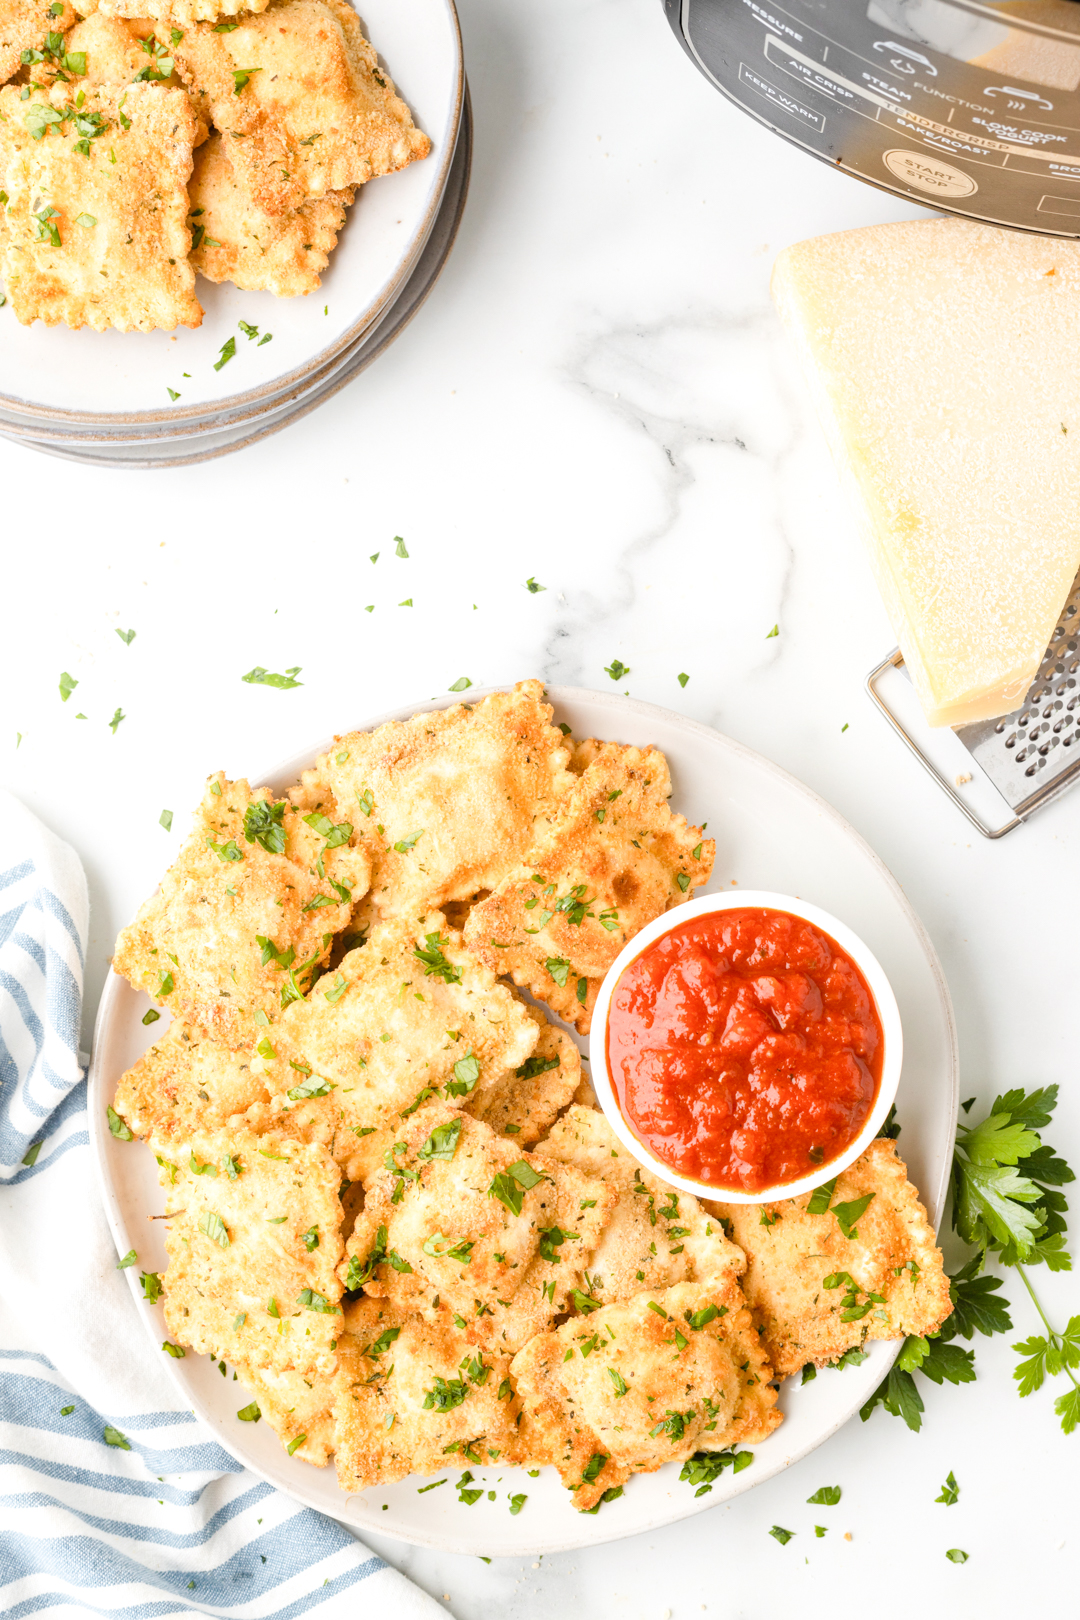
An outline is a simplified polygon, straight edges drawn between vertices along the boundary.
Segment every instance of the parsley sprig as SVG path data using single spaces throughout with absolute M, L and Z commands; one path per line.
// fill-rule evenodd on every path
M 978 1252 L 949 1281 L 954 1310 L 937 1335 L 929 1338 L 907 1338 L 892 1370 L 861 1411 L 864 1421 L 879 1403 L 918 1431 L 924 1405 L 912 1375 L 917 1371 L 939 1384 L 974 1381 L 974 1353 L 953 1343 L 956 1337 L 973 1338 L 975 1331 L 988 1335 L 1012 1330 L 1009 1301 L 997 1296 L 1002 1280 L 982 1274 L 989 1257 L 1018 1273 L 1046 1331 L 1012 1347 L 1023 1358 L 1014 1370 L 1021 1397 L 1035 1393 L 1049 1377 L 1064 1375 L 1073 1387 L 1054 1401 L 1065 1434 L 1080 1426 L 1080 1316 L 1073 1316 L 1062 1331 L 1052 1327 L 1032 1285 L 1027 1268 L 1044 1263 L 1050 1271 L 1071 1270 L 1071 1258 L 1063 1246 L 1068 1202 L 1061 1188 L 1075 1179 L 1073 1171 L 1038 1134 L 1049 1122 L 1059 1094 L 1056 1084 L 1027 1093 L 1017 1088 L 997 1097 L 984 1121 L 959 1126 L 951 1177 L 951 1222 L 960 1239 Z

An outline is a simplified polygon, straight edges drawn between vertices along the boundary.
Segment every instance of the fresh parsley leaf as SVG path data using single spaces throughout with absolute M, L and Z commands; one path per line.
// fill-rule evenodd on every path
M 425 935 L 426 948 L 414 946 L 413 954 L 424 966 L 426 976 L 439 976 L 447 985 L 461 982 L 462 971 L 446 958 L 443 947 L 448 941 L 438 932 Z
M 300 671 L 300 666 L 294 667 L 283 674 L 270 672 L 261 666 L 256 666 L 240 678 L 247 684 L 258 684 L 280 689 L 292 689 L 304 685 L 294 678 Z M 230 344 L 235 341 L 230 339 Z
M 274 803 L 267 800 L 255 800 L 246 807 L 243 824 L 245 840 L 250 844 L 257 844 L 268 853 L 281 854 L 285 852 L 286 838 L 284 826 L 285 801 Z
M 103 1432 L 103 1439 L 107 1445 L 128 1451 L 132 1449 L 128 1439 L 117 1429 L 110 1425 L 105 1425 Z
M 236 1416 L 240 1421 L 257 1423 L 261 1418 L 262 1414 L 257 1402 L 253 1401 L 248 1406 L 236 1412 Z
M 953 1506 L 958 1500 L 959 1490 L 954 1474 L 950 1471 L 939 1495 L 935 1498 L 935 1502 Z
M 845 1238 L 852 1240 L 858 1237 L 856 1224 L 874 1198 L 875 1193 L 869 1193 L 861 1198 L 832 1206 L 832 1212 L 835 1216 Z
M 133 628 L 126 631 L 116 628 L 115 632 L 118 636 L 126 645 L 130 645 L 136 635 L 136 631 Z M 84 218 L 90 219 L 90 216 L 79 216 L 77 223 L 82 223 Z
M 62 702 L 67 702 L 74 689 L 78 686 L 79 682 L 76 678 L 72 677 L 68 672 L 64 671 L 60 675 L 59 689 Z
M 524 1192 L 536 1186 L 543 1178 L 526 1161 L 522 1160 L 508 1166 L 507 1171 L 496 1174 L 488 1190 L 488 1197 L 495 1196 L 513 1215 L 521 1215 Z
M 828 1210 L 838 1177 L 835 1177 L 814 1190 L 807 1205 L 807 1214 L 825 1214 Z
M 566 958 L 546 958 L 545 966 L 547 971 L 557 985 L 561 987 L 566 986 L 571 964 Z
M 841 1498 L 842 1491 L 840 1486 L 826 1486 L 820 1488 L 806 1500 L 809 1505 L 826 1505 L 833 1506 L 838 1504 Z
M 107 1117 L 111 1134 L 117 1139 L 123 1141 L 133 1141 L 132 1133 L 124 1120 L 111 1106 L 107 1106 Z
M 945 1555 L 949 1561 L 955 1564 L 963 1564 L 967 1562 L 969 1557 L 968 1553 L 958 1548 L 948 1549 Z
M 448 1161 L 453 1159 L 462 1132 L 462 1119 L 458 1117 L 437 1126 L 417 1152 L 417 1158 L 424 1161 L 439 1160 Z
M 447 689 L 451 692 L 461 692 L 466 690 L 471 687 L 473 683 L 468 677 L 461 676 Z
M 610 666 L 605 666 L 605 671 L 613 681 L 618 681 L 630 673 L 630 668 L 617 659 L 615 659 Z
M 135 1250 L 131 1249 L 118 1263 L 116 1269 L 126 1269 L 137 1262 L 137 1255 Z
M 214 1242 L 224 1249 L 230 1247 L 230 1242 L 227 1230 L 220 1216 L 214 1212 L 207 1210 L 200 1216 L 198 1223 L 198 1229 Z
M 788 1530 L 778 1525 L 774 1524 L 768 1533 L 782 1545 L 786 1545 L 793 1537 L 795 1533 Z

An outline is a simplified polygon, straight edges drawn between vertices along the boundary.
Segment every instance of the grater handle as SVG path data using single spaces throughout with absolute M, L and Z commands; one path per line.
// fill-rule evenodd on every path
M 891 668 L 900 668 L 904 663 L 903 655 L 898 646 L 869 673 L 866 679 L 866 690 L 877 708 L 926 771 L 947 794 L 953 803 L 982 835 L 991 840 L 996 840 L 1023 824 L 1027 816 L 1016 815 L 1001 827 L 992 828 L 980 817 L 926 755 L 885 702 L 877 688 L 877 683 L 885 672 Z M 1059 789 L 1051 788 L 1038 802 L 1043 803 Z

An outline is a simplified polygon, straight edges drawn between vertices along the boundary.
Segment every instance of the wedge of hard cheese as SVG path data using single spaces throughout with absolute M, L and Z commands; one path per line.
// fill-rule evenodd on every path
M 955 726 L 1009 712 L 1024 699 L 1080 565 L 1080 243 L 1009 232 L 952 218 L 869 227 L 805 241 L 783 251 L 774 268 L 772 293 L 798 348 L 843 479 L 854 496 L 877 581 L 924 710 L 931 724 Z

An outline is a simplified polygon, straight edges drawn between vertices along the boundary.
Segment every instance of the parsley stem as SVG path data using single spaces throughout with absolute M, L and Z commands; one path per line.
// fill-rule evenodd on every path
M 1049 1343 L 1060 1353 L 1064 1346 L 1063 1338 L 1051 1326 L 1022 1265 L 1018 1261 L 1014 1267 L 1020 1275 L 1047 1332 Z M 1076 1389 L 1080 1391 L 1080 1383 L 1063 1358 L 1061 1370 L 1065 1372 Z

